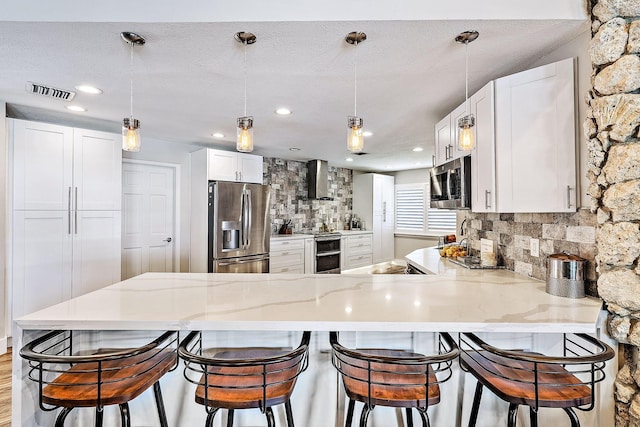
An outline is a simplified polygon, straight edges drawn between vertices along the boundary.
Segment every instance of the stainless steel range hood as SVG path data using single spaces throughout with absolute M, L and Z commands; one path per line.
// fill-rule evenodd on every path
M 328 174 L 328 162 L 321 160 L 312 160 L 307 163 L 308 197 L 309 199 L 332 200 L 328 192 L 329 185 Z

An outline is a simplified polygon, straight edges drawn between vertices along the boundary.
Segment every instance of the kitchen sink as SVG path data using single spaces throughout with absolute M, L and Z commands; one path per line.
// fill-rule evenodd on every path
M 481 263 L 480 257 L 474 256 L 466 256 L 464 257 L 450 258 L 449 261 L 457 265 L 470 269 L 501 269 L 505 267 L 501 266 L 483 266 Z

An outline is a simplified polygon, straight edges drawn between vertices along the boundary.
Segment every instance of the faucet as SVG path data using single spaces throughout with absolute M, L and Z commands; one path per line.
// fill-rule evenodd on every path
M 465 227 L 464 227 L 467 221 L 467 217 L 466 219 L 465 217 L 461 223 L 460 228 L 460 235 L 463 236 L 465 235 Z
M 464 248 L 468 255 L 468 238 L 464 238 L 460 240 L 459 245 L 460 246 L 464 247 Z

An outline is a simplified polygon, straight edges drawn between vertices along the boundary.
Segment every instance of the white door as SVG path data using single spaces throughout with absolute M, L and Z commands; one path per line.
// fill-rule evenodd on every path
M 123 167 L 123 209 L 122 216 L 123 220 L 122 235 L 122 280 L 127 279 L 145 272 L 174 272 L 175 221 L 175 168 L 168 166 L 124 162 Z

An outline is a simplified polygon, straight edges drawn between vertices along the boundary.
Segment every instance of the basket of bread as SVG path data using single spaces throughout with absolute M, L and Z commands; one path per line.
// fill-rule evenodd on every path
M 459 245 L 450 245 L 440 249 L 440 256 L 443 257 L 452 258 L 463 257 L 467 255 L 467 252 L 463 246 Z

